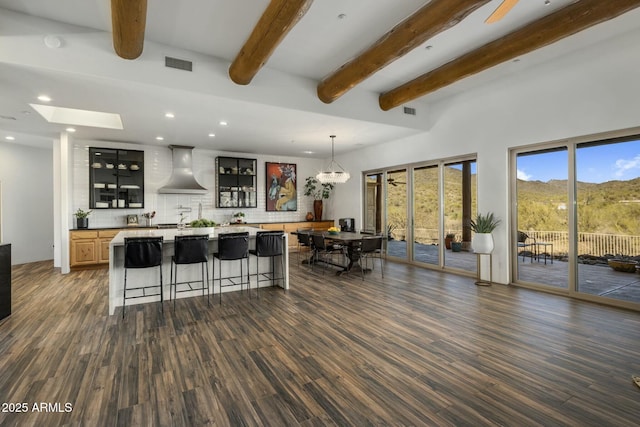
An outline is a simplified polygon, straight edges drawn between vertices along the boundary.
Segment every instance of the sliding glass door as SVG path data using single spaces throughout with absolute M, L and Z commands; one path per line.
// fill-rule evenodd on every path
M 413 221 L 413 261 L 440 266 L 441 233 L 440 229 L 439 174 L 440 167 L 436 164 L 427 166 L 413 168 L 413 207 L 412 211 Z
M 517 240 L 515 248 L 517 257 L 516 271 L 518 280 L 542 284 L 567 290 L 569 268 L 568 259 L 569 247 L 568 186 L 567 186 L 569 159 L 567 147 L 556 147 L 551 149 L 539 150 L 518 154 L 516 160 L 517 178 L 516 182 L 517 202 Z
M 452 240 L 450 245 L 452 249 L 444 251 L 444 266 L 475 273 L 477 269 L 477 260 L 471 249 L 471 230 L 468 222 L 475 216 L 477 203 L 476 198 L 476 160 L 465 160 L 445 163 L 443 167 L 444 187 L 443 201 L 444 205 L 444 216 L 443 220 L 445 236 L 450 236 Z
M 474 274 L 476 270 L 476 258 L 470 249 L 471 233 L 468 221 L 475 215 L 477 202 L 476 191 L 476 160 L 472 158 L 453 161 L 436 160 L 427 164 L 417 164 L 364 173 L 363 177 L 365 184 L 364 195 L 363 228 L 378 232 L 382 231 L 386 235 L 387 256 L 409 262 L 439 268 L 449 268 Z M 445 239 L 446 235 L 453 236 L 453 239 Z
M 584 299 L 615 301 L 616 305 L 636 307 L 640 304 L 640 281 L 636 268 L 640 260 L 640 136 L 582 142 L 566 142 L 547 149 L 514 151 L 512 156 L 515 187 L 515 200 L 512 257 L 514 269 L 514 281 L 532 286 L 550 287 Z
M 407 169 L 388 170 L 386 176 L 386 202 L 387 234 L 387 252 L 388 256 L 404 259 L 408 259 L 407 235 L 409 231 L 409 224 L 407 178 Z
M 577 252 L 577 292 L 619 300 L 640 303 L 640 282 L 636 268 L 640 254 L 640 138 L 623 140 L 601 141 L 576 145 Z

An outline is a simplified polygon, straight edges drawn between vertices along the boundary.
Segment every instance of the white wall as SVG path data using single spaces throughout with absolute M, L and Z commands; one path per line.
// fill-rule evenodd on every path
M 362 178 L 359 171 L 469 154 L 477 152 L 478 182 L 478 212 L 492 211 L 505 222 L 494 234 L 496 249 L 494 253 L 494 280 L 500 283 L 509 283 L 509 148 L 636 127 L 640 126 L 640 83 L 638 83 L 640 31 L 634 31 L 530 69 L 526 67 L 527 56 L 523 57 L 514 74 L 480 88 L 432 104 L 427 112 L 433 124 L 430 131 L 416 136 L 380 145 L 339 157 L 338 161 L 352 173 L 352 180 L 336 189 L 336 216 L 361 218 L 362 202 Z
M 48 148 L 38 148 L 25 145 L 24 141 L 14 143 L 0 142 L 0 180 L 2 184 L 2 215 L 3 243 L 12 243 L 12 265 L 30 262 L 53 259 L 53 187 L 52 183 L 53 169 L 52 150 Z
M 155 223 L 177 223 L 179 219 L 179 206 L 191 207 L 192 211 L 187 214 L 187 220 L 196 219 L 198 214 L 198 203 L 202 204 L 202 216 L 220 223 L 229 222 L 233 213 L 240 211 L 245 212 L 245 221 L 254 223 L 265 222 L 303 221 L 308 211 L 312 211 L 313 200 L 302 195 L 302 188 L 306 177 L 317 173 L 323 162 L 319 160 L 303 158 L 227 152 L 199 149 L 193 151 L 193 171 L 198 182 L 209 190 L 205 195 L 158 194 L 158 189 L 167 183 L 170 177 L 172 164 L 171 151 L 167 146 L 161 146 L 83 141 L 76 141 L 73 145 L 72 162 L 73 166 L 72 183 L 73 190 L 71 212 L 81 208 L 85 210 L 89 209 L 89 163 L 88 146 L 110 148 L 122 148 L 145 151 L 145 209 L 94 209 L 89 218 L 89 227 L 120 227 L 126 225 L 126 215 L 156 211 Z M 251 158 L 257 159 L 257 208 L 216 208 L 214 191 L 215 187 L 215 160 L 216 156 L 225 156 Z M 266 212 L 265 187 L 265 162 L 285 162 L 297 164 L 298 211 L 293 212 Z M 329 202 L 323 216 L 328 219 L 332 218 L 331 204 Z M 69 228 L 75 228 L 74 217 L 69 217 Z M 140 223 L 145 225 L 141 218 Z

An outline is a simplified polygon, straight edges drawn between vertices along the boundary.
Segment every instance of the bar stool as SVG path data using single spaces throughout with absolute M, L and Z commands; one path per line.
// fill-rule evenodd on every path
M 124 278 L 123 301 L 123 319 L 127 299 L 140 298 L 154 296 L 160 296 L 161 307 L 163 312 L 163 291 L 162 268 L 163 237 L 130 237 L 124 239 Z M 160 284 L 134 287 L 128 290 L 133 291 L 142 290 L 142 294 L 127 297 L 127 273 L 128 269 L 135 269 L 150 268 L 153 267 L 159 267 L 160 277 Z M 158 292 L 147 294 L 146 289 L 160 288 Z
M 256 272 L 257 294 L 259 293 L 260 282 L 271 281 L 273 286 L 275 286 L 275 280 L 284 280 L 284 262 L 283 251 L 284 231 L 263 231 L 256 233 L 255 249 L 249 252 L 257 257 L 256 264 Z M 271 262 L 271 272 L 259 273 L 259 257 L 269 257 Z M 281 269 L 281 273 L 280 277 L 276 277 L 275 264 L 275 257 L 280 256 Z
M 209 244 L 209 235 L 183 235 L 175 237 L 174 254 L 171 259 L 170 298 L 171 300 L 171 290 L 173 287 L 173 297 L 174 311 L 178 292 L 185 292 L 202 290 L 203 296 L 206 288 L 207 292 L 207 302 L 209 306 L 209 297 L 210 293 L 209 288 L 208 260 Z M 201 267 L 201 281 L 188 281 L 178 282 L 178 265 L 195 264 L 199 263 Z M 186 285 L 186 288 L 178 290 L 178 285 Z M 175 283 L 174 280 L 174 269 L 175 271 Z M 205 280 L 205 270 L 206 272 L 206 283 Z M 198 287 L 194 285 L 199 283 Z
M 222 299 L 222 287 L 240 285 L 242 291 L 243 282 L 243 271 L 242 260 L 246 258 L 247 272 L 247 283 L 250 287 L 249 268 L 249 232 L 239 232 L 237 233 L 226 233 L 218 235 L 218 251 L 214 253 L 214 257 L 218 259 L 218 264 L 220 269 L 219 280 L 220 304 Z M 240 276 L 232 276 L 222 277 L 222 261 L 240 261 Z M 214 258 L 212 270 L 213 276 L 213 280 L 215 280 L 215 260 Z M 222 279 L 228 280 L 230 284 L 222 286 Z M 240 279 L 239 284 L 233 279 Z

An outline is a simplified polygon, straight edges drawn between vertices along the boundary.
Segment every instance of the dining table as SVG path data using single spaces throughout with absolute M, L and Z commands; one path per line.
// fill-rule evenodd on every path
M 322 235 L 324 239 L 333 242 L 333 244 L 340 244 L 346 247 L 346 254 L 348 261 L 347 265 L 339 264 L 331 264 L 343 268 L 337 271 L 337 275 L 349 272 L 354 269 L 366 273 L 370 271 L 370 269 L 365 268 L 361 265 L 360 260 L 361 259 L 360 246 L 363 238 L 371 237 L 372 234 L 356 232 L 348 232 L 344 231 L 336 232 L 313 230 L 303 231 L 302 230 L 292 233 L 296 235 L 303 233 L 311 235 Z M 310 264 L 314 262 L 315 256 L 313 253 L 312 257 L 305 262 Z

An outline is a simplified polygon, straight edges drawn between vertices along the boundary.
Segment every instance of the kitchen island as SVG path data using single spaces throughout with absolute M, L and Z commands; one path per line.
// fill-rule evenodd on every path
M 144 229 L 120 231 L 111 241 L 109 245 L 109 314 L 113 315 L 117 307 L 121 307 L 123 303 L 124 271 L 124 238 L 129 237 L 163 237 L 163 264 L 162 269 L 165 300 L 169 300 L 169 285 L 171 258 L 174 252 L 174 244 L 175 236 L 182 235 L 209 234 L 210 241 L 209 246 L 211 255 L 217 250 L 218 234 L 248 231 L 250 239 L 249 246 L 252 250 L 255 246 L 255 237 L 260 228 L 240 226 L 229 227 L 170 229 Z M 157 267 L 148 269 L 129 269 L 128 274 L 128 283 L 133 287 L 150 284 L 159 283 L 159 275 Z M 289 272 L 288 237 L 285 232 L 283 245 L 284 257 L 284 280 L 276 281 L 285 289 L 289 289 Z M 200 269 L 187 266 L 180 266 L 180 281 L 187 280 L 200 280 Z M 256 268 L 256 262 L 260 262 L 260 271 L 268 271 L 271 265 L 269 258 L 257 258 L 251 254 L 250 259 L 250 274 L 255 274 Z M 222 276 L 240 275 L 240 267 L 239 262 L 222 262 Z M 211 277 L 211 263 L 215 260 L 210 254 L 209 268 L 211 289 L 212 293 L 220 293 L 218 279 L 220 271 L 216 261 L 216 277 Z M 158 297 L 145 297 L 128 300 L 126 305 L 154 302 L 158 302 Z M 190 292 L 178 293 L 178 298 L 202 296 L 201 290 Z M 224 292 L 240 290 L 239 286 L 223 286 Z M 251 287 L 257 287 L 255 276 L 251 276 Z M 260 282 L 260 286 L 269 286 L 269 282 Z M 280 272 L 276 271 L 277 277 L 280 277 Z M 281 264 L 276 262 L 276 268 Z

